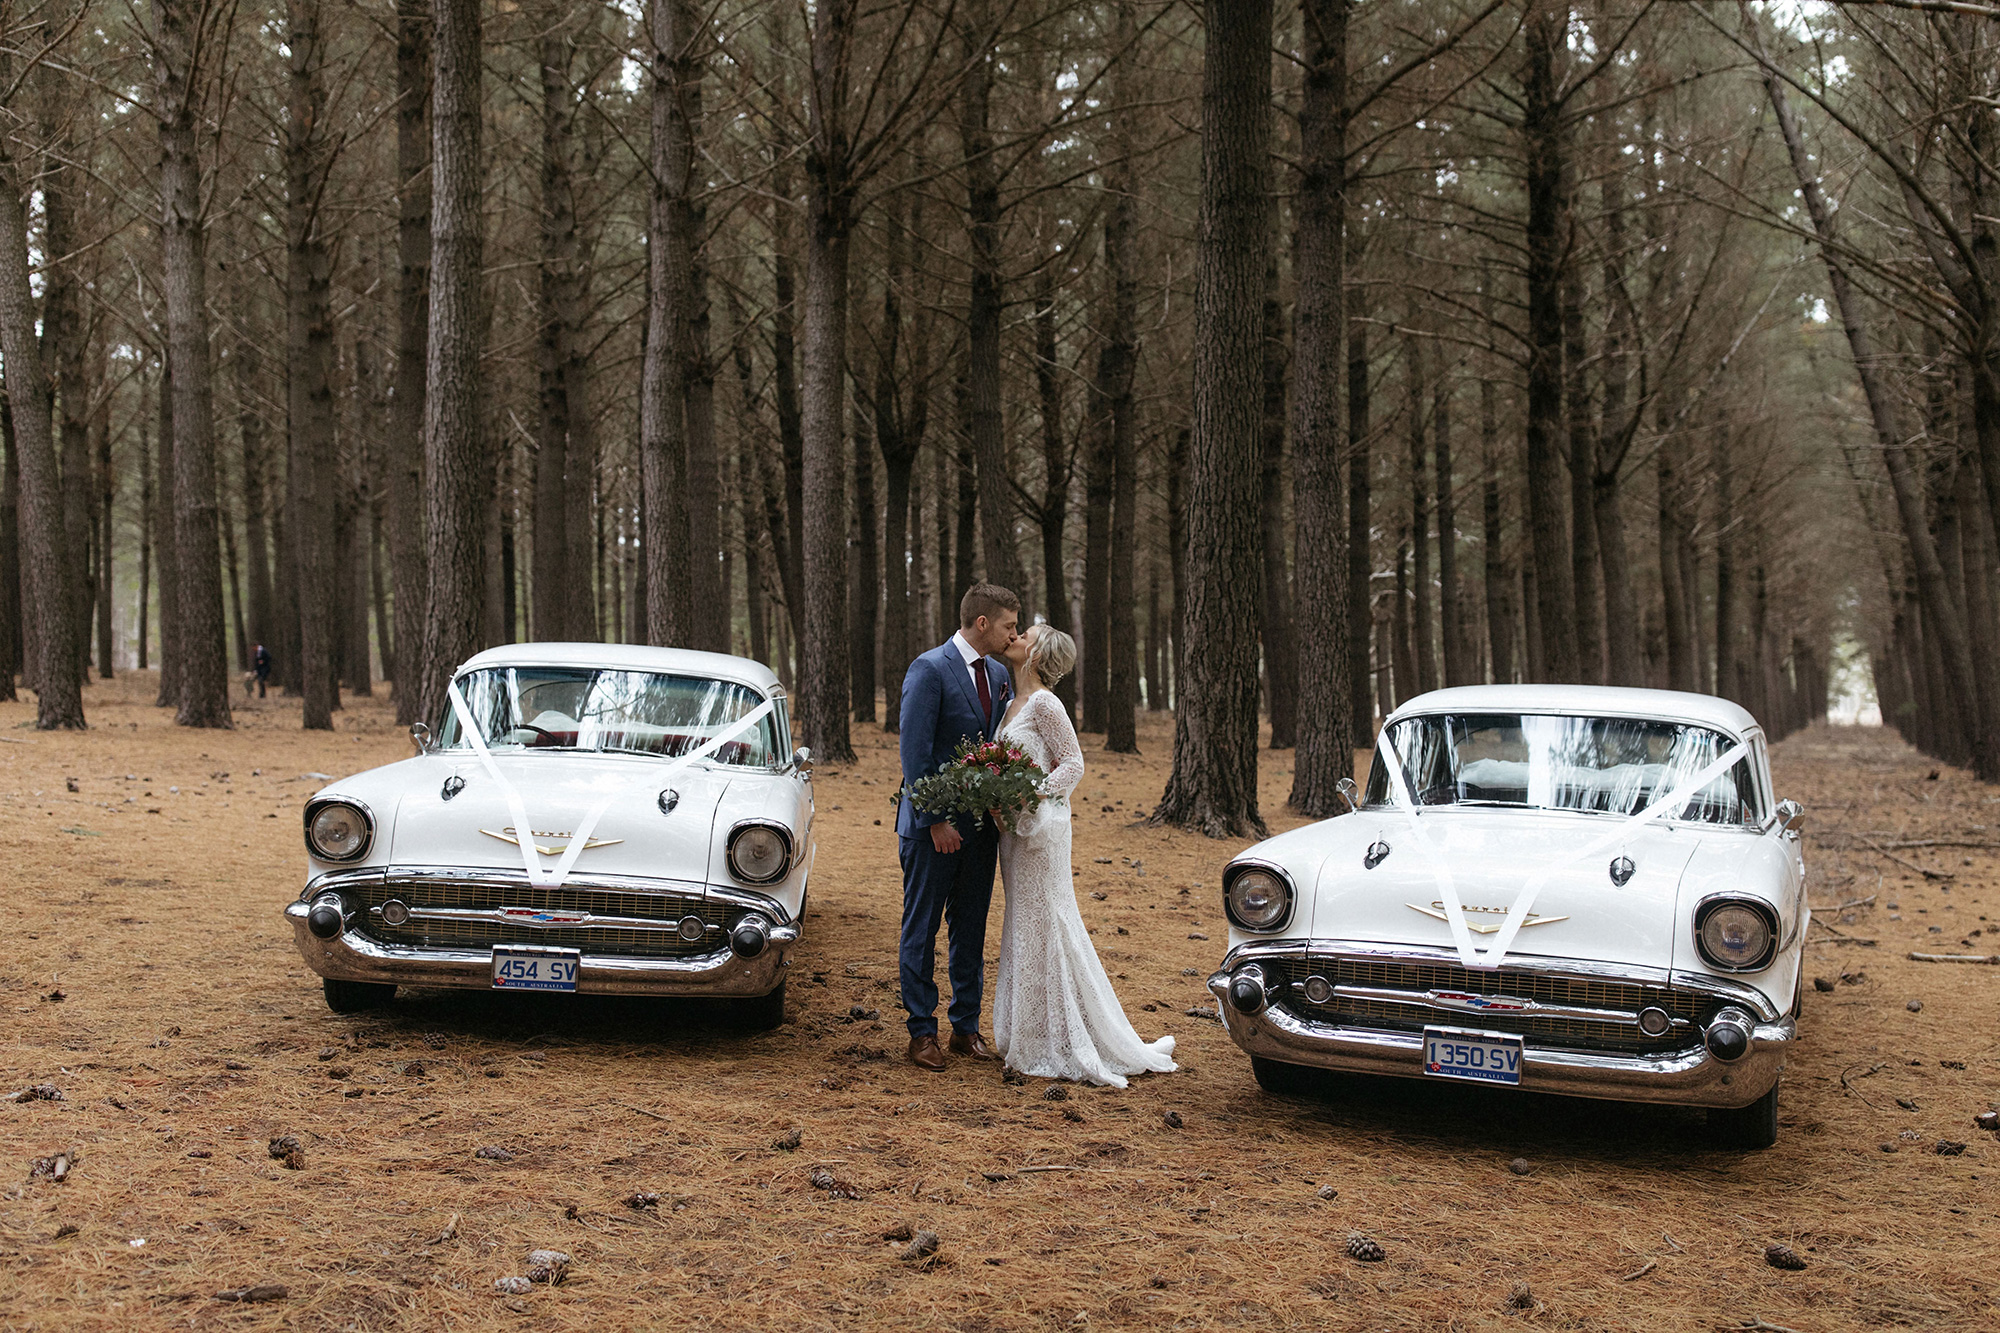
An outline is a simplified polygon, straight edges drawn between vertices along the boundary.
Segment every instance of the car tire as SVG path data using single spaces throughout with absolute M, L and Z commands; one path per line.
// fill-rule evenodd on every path
M 1780 1083 L 1775 1084 L 1755 1102 L 1741 1108 L 1710 1108 L 1707 1113 L 1709 1129 L 1718 1146 L 1731 1150 L 1752 1151 L 1767 1149 L 1775 1144 L 1778 1133 L 1777 1104 Z
M 781 1025 L 785 1017 L 786 984 L 782 979 L 775 989 L 764 996 L 732 1002 L 730 1012 L 732 1025 L 744 1031 L 770 1031 Z
M 329 1009 L 336 1014 L 355 1013 L 379 1007 L 388 1003 L 394 996 L 397 988 L 393 985 L 323 978 L 324 996 Z
M 1316 1082 L 1318 1071 L 1313 1068 L 1252 1055 L 1251 1062 L 1253 1075 L 1262 1090 L 1275 1095 L 1298 1095 L 1309 1091 Z

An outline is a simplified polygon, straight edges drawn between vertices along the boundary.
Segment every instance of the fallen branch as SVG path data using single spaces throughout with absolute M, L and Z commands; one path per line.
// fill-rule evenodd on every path
M 1955 877 L 1952 873 L 1928 869 L 1885 849 L 1873 840 L 1863 837 L 1862 841 L 1871 849 L 1883 856 L 1930 879 L 1950 879 Z
M 617 1105 L 634 1112 L 658 1121 L 665 1121 L 670 1120 L 668 1116 L 645 1108 L 620 1102 Z
M 1620 1281 L 1632 1281 L 1644 1276 L 1656 1269 L 1658 1265 L 1656 1259 L 1650 1259 L 1638 1269 L 1621 1277 Z
M 1842 1071 L 1839 1081 L 1844 1093 L 1850 1094 L 1861 1100 L 1872 1109 L 1881 1109 L 1871 1102 L 1857 1089 L 1852 1087 L 1850 1081 L 1850 1071 L 1857 1066 L 1850 1066 Z M 1855 1077 L 1858 1079 L 1870 1077 L 1886 1067 L 1886 1062 L 1878 1062 Z
M 1835 912 L 1847 910 L 1855 907 L 1872 904 L 1877 900 L 1877 895 L 1873 894 L 1864 897 L 1851 900 L 1835 905 L 1811 906 L 1810 911 L 1815 912 Z
M 12 738 L 0 736 L 0 742 L 16 744 L 32 744 L 39 743 L 34 740 L 23 738 Z
M 1071 1165 L 1033 1165 L 1017 1168 L 1017 1174 L 1076 1171 L 1088 1169 L 1079 1166 Z
M 1992 955 L 1964 954 L 1936 954 L 1917 952 L 1911 952 L 1907 955 L 1910 960 L 1935 963 L 1959 963 L 1993 965 L 2000 965 L 2000 954 Z
M 1740 1330 L 1749 1330 L 1755 1333 L 1796 1333 L 1798 1331 L 1785 1326 L 1767 1322 L 1755 1317 L 1729 1327 Z

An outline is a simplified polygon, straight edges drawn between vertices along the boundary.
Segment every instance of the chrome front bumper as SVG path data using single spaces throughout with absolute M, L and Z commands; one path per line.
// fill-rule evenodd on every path
M 1538 1047 L 1532 1037 L 1524 1040 L 1519 1088 L 1523 1090 L 1611 1100 L 1724 1108 L 1746 1106 L 1764 1095 L 1778 1080 L 1796 1033 L 1796 1017 L 1772 1015 L 1767 1003 L 1753 1013 L 1750 1049 L 1738 1060 L 1723 1061 L 1710 1054 L 1697 1035 L 1687 1048 L 1649 1055 Z M 1278 1003 L 1247 1014 L 1230 1002 L 1229 989 L 1235 968 L 1274 951 L 1269 944 L 1234 949 L 1207 982 L 1229 1035 L 1246 1053 L 1286 1063 L 1355 1073 L 1423 1078 L 1423 1035 L 1419 1032 L 1328 1023 L 1305 1017 Z M 1479 1030 L 1476 1014 L 1439 1014 L 1434 1026 Z M 1309 949 L 1316 954 L 1345 946 L 1314 940 Z
M 687 958 L 649 958 L 582 952 L 575 987 L 579 993 L 644 996 L 756 997 L 768 994 L 782 982 L 801 932 L 796 921 L 769 927 L 765 949 L 752 958 L 740 958 L 726 945 L 715 952 Z M 492 983 L 491 948 L 440 948 L 382 944 L 348 925 L 332 938 L 322 939 L 312 934 L 306 921 L 313 901 L 304 899 L 287 904 L 283 913 L 293 926 L 297 947 L 308 966 L 323 977 L 338 980 L 399 985 L 488 989 Z

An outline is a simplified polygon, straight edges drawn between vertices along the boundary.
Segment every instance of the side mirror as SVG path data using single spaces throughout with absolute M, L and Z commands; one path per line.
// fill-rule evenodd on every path
M 1789 799 L 1779 802 L 1776 813 L 1781 833 L 1795 833 L 1801 825 L 1804 813 L 1803 805 L 1794 800 Z
M 808 747 L 801 746 L 796 749 L 792 758 L 792 767 L 809 780 L 812 761 L 812 753 Z
M 1337 792 L 1348 805 L 1350 813 L 1359 811 L 1362 807 L 1361 791 L 1352 777 L 1344 777 L 1337 782 Z
M 418 754 L 428 753 L 431 747 L 431 735 L 430 728 L 424 722 L 414 722 L 409 729 L 409 734 Z

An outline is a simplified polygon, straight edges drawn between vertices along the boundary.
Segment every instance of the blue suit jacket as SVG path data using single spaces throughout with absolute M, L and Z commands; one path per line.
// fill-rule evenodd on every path
M 904 784 L 934 773 L 950 762 L 961 739 L 985 740 L 994 734 L 1011 698 L 1011 676 L 1003 664 L 989 657 L 979 663 L 987 671 L 993 705 L 990 716 L 982 715 L 973 679 L 954 644 L 950 641 L 914 659 L 904 676 L 900 711 L 900 757 Z M 912 837 L 945 817 L 916 809 L 906 797 L 899 806 L 896 828 L 900 836 Z

